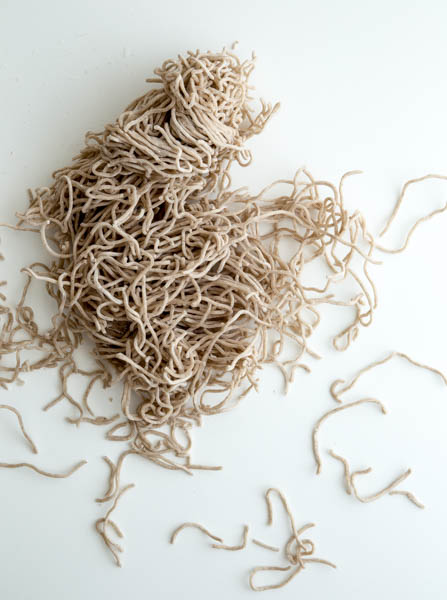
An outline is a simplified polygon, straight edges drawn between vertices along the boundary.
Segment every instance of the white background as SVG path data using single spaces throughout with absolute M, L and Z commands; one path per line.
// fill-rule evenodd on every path
M 317 555 L 337 563 L 337 571 L 314 564 L 283 589 L 272 593 L 284 598 L 378 598 L 446 598 L 445 537 L 447 392 L 439 378 L 396 360 L 365 377 L 348 399 L 374 394 L 388 405 L 387 417 L 368 405 L 339 415 L 322 429 L 323 473 L 317 478 L 310 445 L 311 426 L 323 412 L 334 406 L 327 387 L 337 377 L 348 377 L 367 362 L 398 349 L 447 372 L 445 305 L 447 293 L 445 266 L 447 217 L 443 216 L 421 226 L 404 255 L 386 258 L 384 265 L 373 269 L 381 300 L 373 326 L 362 331 L 356 344 L 344 355 L 331 350 L 330 338 L 350 315 L 327 312 L 315 342 L 325 359 L 312 364 L 312 375 L 299 374 L 287 398 L 281 394 L 281 375 L 271 367 L 262 371 L 259 395 L 252 394 L 232 413 L 208 419 L 195 434 L 194 459 L 225 466 L 221 473 L 198 473 L 193 477 L 160 469 L 134 457 L 126 464 L 121 481 L 137 483 L 116 511 L 116 520 L 125 532 L 123 568 L 117 570 L 92 524 L 105 511 L 93 499 L 105 491 L 107 471 L 101 455 L 118 456 L 117 445 L 103 440 L 103 430 L 85 424 L 78 429 L 63 420 L 72 410 L 65 403 L 45 414 L 40 408 L 57 393 L 56 372 L 29 375 L 25 386 L 0 391 L 0 402 L 17 404 L 40 449 L 36 465 L 60 471 L 84 457 L 90 463 L 68 480 L 47 480 L 27 470 L 0 471 L 0 597 L 5 600 L 72 600 L 100 598 L 250 598 L 246 574 L 254 565 L 283 564 L 283 559 L 251 544 L 244 552 L 217 552 L 200 533 L 187 530 L 174 546 L 167 544 L 171 530 L 185 520 L 199 520 L 230 543 L 238 543 L 244 522 L 250 524 L 254 535 L 272 543 L 283 543 L 287 524 L 282 516 L 268 529 L 263 493 L 269 485 L 279 486 L 288 496 L 299 524 L 314 520 Z M 346 182 L 346 204 L 364 212 L 374 232 L 386 219 L 404 180 L 430 172 L 447 173 L 447 4 L 443 1 L 233 1 L 49 1 L 31 2 L 0 0 L 0 191 L 0 219 L 10 221 L 27 203 L 26 188 L 49 184 L 51 171 L 66 164 L 80 147 L 85 130 L 97 130 L 116 116 L 129 101 L 147 89 L 144 79 L 165 59 L 192 48 L 218 49 L 240 39 L 239 53 L 246 57 L 254 48 L 259 58 L 254 78 L 259 94 L 283 105 L 263 134 L 251 142 L 255 162 L 247 170 L 235 169 L 235 181 L 254 190 L 277 178 L 291 176 L 303 163 L 318 177 L 336 181 L 345 170 L 364 169 L 364 174 Z M 325 454 L 329 446 L 350 458 L 354 468 L 374 467 L 373 473 L 359 484 L 363 493 L 374 491 L 411 466 L 414 472 L 403 487 L 414 492 L 428 507 L 422 512 L 403 497 L 388 497 L 364 506 L 343 493 L 341 466 Z M 23 281 L 19 268 L 44 255 L 37 240 L 25 234 L 2 232 L 0 279 L 8 278 L 8 300 L 14 304 Z M 414 219 L 447 202 L 447 183 L 426 183 L 413 188 L 387 242 L 398 244 Z M 33 460 L 18 433 L 12 415 L 2 412 L 0 419 L 0 461 Z M 46 295 L 36 288 L 34 301 L 46 313 Z M 95 403 L 99 411 L 108 400 L 99 393 Z

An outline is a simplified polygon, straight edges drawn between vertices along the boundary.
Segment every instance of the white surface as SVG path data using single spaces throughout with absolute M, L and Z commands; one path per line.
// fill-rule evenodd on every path
M 387 258 L 384 265 L 373 270 L 381 298 L 374 325 L 361 333 L 358 342 L 344 355 L 330 350 L 329 338 L 346 315 L 324 319 L 316 343 L 325 356 L 309 376 L 299 375 L 288 397 L 281 395 L 281 375 L 271 368 L 261 373 L 261 393 L 249 397 L 235 412 L 209 419 L 195 435 L 195 459 L 225 466 L 221 473 L 197 473 L 193 478 L 157 468 L 137 459 L 128 461 L 122 480 L 138 486 L 124 498 L 115 518 L 126 534 L 123 570 L 116 569 L 92 525 L 105 509 L 93 501 L 106 488 L 106 471 L 101 455 L 117 456 L 118 448 L 102 439 L 102 430 L 86 425 L 76 429 L 64 421 L 71 408 L 63 404 L 46 414 L 39 410 L 57 390 L 56 373 L 44 372 L 29 377 L 25 386 L 1 392 L 1 402 L 16 402 L 41 450 L 36 462 L 46 469 L 62 469 L 85 457 L 90 463 L 69 480 L 47 480 L 25 470 L 0 472 L 0 598 L 7 600 L 89 600 L 95 598 L 250 598 L 246 574 L 253 565 L 282 563 L 275 555 L 254 546 L 240 553 L 210 551 L 207 539 L 190 530 L 172 547 L 167 542 L 171 530 L 184 520 L 198 520 L 236 544 L 246 521 L 255 536 L 280 544 L 287 528 L 284 518 L 268 529 L 262 492 L 273 484 L 286 491 L 299 524 L 312 520 L 318 555 L 337 563 L 337 571 L 316 564 L 276 594 L 283 598 L 375 598 L 438 599 L 446 597 L 445 536 L 447 393 L 439 379 L 396 360 L 370 375 L 348 398 L 376 395 L 390 408 L 387 418 L 368 406 L 337 417 L 322 430 L 323 474 L 316 478 L 310 444 L 311 425 L 332 404 L 327 384 L 396 348 L 418 359 L 447 371 L 445 310 L 447 291 L 445 267 L 447 216 L 421 226 L 405 255 Z M 255 49 L 259 59 L 254 79 L 260 94 L 283 105 L 263 135 L 252 141 L 254 165 L 235 174 L 236 183 L 247 183 L 255 190 L 305 164 L 319 177 L 336 180 L 345 170 L 362 169 L 366 172 L 346 185 L 347 203 L 365 213 L 373 231 L 383 223 L 404 180 L 430 172 L 447 172 L 447 79 L 445 75 L 447 5 L 442 1 L 268 1 L 184 2 L 114 1 L 2 1 L 0 5 L 0 72 L 2 129 L 0 145 L 0 219 L 9 220 L 27 202 L 25 189 L 47 183 L 52 170 L 67 163 L 80 147 L 85 130 L 100 128 L 147 87 L 144 80 L 162 60 L 190 48 L 215 49 L 239 39 L 242 56 Z M 371 492 L 410 466 L 414 472 L 405 485 L 428 506 L 422 512 L 402 497 L 387 497 L 371 505 L 358 504 L 343 492 L 340 465 L 325 455 L 330 446 L 351 458 L 354 467 L 374 466 L 374 472 L 361 488 Z M 37 239 L 2 231 L 1 278 L 9 278 L 8 297 L 15 299 L 22 283 L 17 270 L 42 254 Z M 426 183 L 414 188 L 388 240 L 397 244 L 414 219 L 447 201 L 447 184 Z M 8 413 L 0 415 L 0 461 L 31 459 Z M 45 294 L 37 290 L 37 303 L 45 306 Z

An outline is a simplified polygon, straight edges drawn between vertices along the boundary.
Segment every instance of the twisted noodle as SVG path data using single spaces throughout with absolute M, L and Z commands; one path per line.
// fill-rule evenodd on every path
M 65 400 L 76 412 L 67 420 L 74 424 L 111 425 L 106 434 L 107 439 L 127 443 L 115 466 L 107 459 L 110 469 L 109 489 L 100 501 L 117 500 L 122 463 L 129 454 L 136 454 L 160 466 L 192 475 L 194 469 L 220 470 L 191 462 L 191 426 L 201 424 L 201 417 L 228 411 L 257 385 L 256 373 L 266 362 L 280 366 L 287 389 L 297 368 L 309 371 L 303 357 L 321 358 L 308 342 L 320 320 L 320 307 L 328 303 L 352 311 L 352 320 L 332 339 L 336 350 L 345 350 L 358 337 L 360 328 L 370 326 L 377 303 L 376 289 L 367 269 L 370 264 L 381 264 L 374 258 L 376 243 L 359 211 L 347 212 L 342 198 L 347 179 L 354 171 L 345 174 L 337 186 L 300 168 L 292 179 L 280 180 L 251 196 L 245 188 L 231 190 L 230 167 L 235 161 L 244 167 L 252 161 L 246 142 L 261 131 L 278 107 L 262 102 L 258 113 L 252 111 L 249 80 L 255 57 L 242 62 L 232 51 L 190 52 L 176 60 L 166 60 L 148 82 L 153 85 L 100 132 L 87 132 L 84 146 L 69 166 L 54 171 L 52 185 L 31 191 L 28 210 L 18 214 L 18 223 L 12 229 L 37 233 L 49 255 L 49 265 L 35 262 L 23 270 L 27 281 L 16 309 L 1 307 L 0 356 L 15 356 L 15 367 L 0 366 L 2 388 L 20 380 L 21 373 L 46 368 L 58 368 L 61 392 L 45 406 L 46 410 Z M 57 307 L 48 330 L 41 331 L 26 298 L 32 280 L 42 281 Z M 106 388 L 121 384 L 121 418 L 95 415 L 88 400 L 96 381 Z M 97 369 L 85 372 L 77 367 L 73 352 L 85 341 L 92 342 Z M 80 402 L 69 391 L 71 375 L 87 376 L 88 383 Z M 333 293 L 334 286 L 347 280 L 358 290 L 350 299 L 340 298 Z M 318 285 L 307 282 L 307 266 L 316 262 L 326 274 Z M 113 522 L 105 520 L 96 525 L 109 548 L 106 528 Z M 294 357 L 284 361 L 285 343 L 294 345 Z M 41 358 L 22 360 L 27 351 L 39 352 Z M 299 552 L 303 549 L 290 519 Z M 358 261 L 363 266 L 360 276 L 356 270 Z M 316 436 L 313 447 L 318 462 Z
M 257 539 L 253 538 L 252 541 L 254 544 L 266 549 L 276 552 L 279 552 L 280 549 L 278 547 L 267 544 Z
M 268 525 L 272 525 L 273 521 L 273 514 L 271 501 L 270 496 L 271 492 L 276 492 L 280 499 L 282 503 L 289 520 L 290 526 L 292 532 L 292 536 L 295 540 L 297 545 L 297 560 L 301 565 L 300 552 L 302 549 L 302 545 L 299 539 L 299 533 L 296 529 L 294 518 L 286 499 L 282 492 L 276 488 L 270 488 L 265 492 L 265 497 L 267 506 L 268 516 Z
M 283 505 L 285 511 L 289 519 L 290 523 L 292 529 L 295 529 L 294 519 L 287 501 L 284 495 L 281 491 L 276 488 L 270 488 L 266 491 L 265 496 L 267 507 L 267 512 L 268 516 L 267 521 L 268 526 L 273 524 L 273 514 L 272 505 L 270 497 L 270 493 L 276 492 L 280 499 Z
M 401 193 L 395 205 L 393 210 L 384 227 L 380 232 L 379 237 L 382 237 L 388 230 L 397 215 L 405 196 L 408 187 L 416 183 L 430 179 L 447 180 L 447 176 L 436 174 L 428 174 L 424 176 L 407 181 L 402 188 Z M 413 225 L 409 231 L 402 246 L 396 249 L 387 249 L 375 243 L 375 247 L 384 252 L 391 253 L 399 253 L 405 250 L 415 230 L 419 225 L 421 223 L 431 219 L 434 216 L 443 212 L 447 209 L 447 204 L 440 209 L 436 209 L 427 215 L 417 220 Z
M 33 441 L 26 431 L 24 426 L 22 417 L 18 410 L 13 407 L 9 405 L 0 405 L 0 409 L 4 409 L 8 410 L 16 415 L 21 430 L 24 437 L 29 444 L 33 453 L 37 454 L 38 452 L 37 448 Z
M 439 376 L 447 387 L 447 377 L 440 371 L 432 367 L 416 361 L 404 353 L 394 351 L 392 352 L 382 359 L 375 361 L 360 369 L 356 375 L 352 379 L 349 384 L 347 384 L 341 389 L 337 391 L 336 387 L 346 382 L 342 379 L 338 379 L 333 382 L 330 387 L 330 391 L 332 396 L 337 402 L 341 402 L 340 396 L 346 392 L 352 389 L 362 375 L 378 366 L 385 364 L 394 357 L 399 357 L 405 359 L 411 364 L 422 369 L 430 371 Z
M 221 466 L 212 466 L 208 465 L 194 464 L 190 462 L 190 458 L 191 457 L 187 456 L 185 465 L 188 469 L 193 470 L 219 471 L 223 469 L 223 467 Z
M 334 452 L 330 449 L 329 453 L 343 464 L 344 468 L 345 487 L 347 494 L 353 494 L 356 499 L 363 503 L 368 503 L 378 499 L 388 494 L 391 495 L 404 495 L 413 503 L 418 507 L 422 509 L 426 507 L 411 493 L 407 491 L 394 489 L 411 474 L 411 469 L 409 469 L 390 483 L 390 484 L 375 494 L 364 497 L 360 496 L 355 485 L 354 480 L 358 475 L 364 474 L 368 474 L 372 471 L 371 467 L 361 470 L 356 471 L 351 473 L 351 469 L 347 460 Z
M 404 473 L 398 477 L 394 480 L 387 486 L 373 495 L 362 497 L 358 494 L 356 487 L 354 483 L 354 479 L 359 475 L 363 474 L 367 474 L 371 472 L 373 468 L 369 467 L 369 468 L 353 472 L 350 477 L 351 488 L 355 496 L 360 502 L 367 503 L 376 500 L 389 493 L 410 475 L 412 471 L 409 469 Z M 414 497 L 415 496 L 408 494 L 406 491 L 405 494 L 412 502 Z M 421 503 L 415 501 L 415 504 L 421 507 Z
M 389 492 L 389 495 L 403 495 L 405 496 L 420 509 L 424 509 L 425 505 L 416 498 L 414 494 L 408 491 L 402 490 L 393 490 Z
M 262 566 L 254 567 L 250 572 L 249 578 L 249 582 L 250 586 L 253 591 L 264 591 L 274 589 L 278 589 L 285 586 L 288 583 L 301 571 L 302 567 L 303 566 L 299 565 L 293 570 L 291 574 L 286 577 L 283 581 L 277 584 L 273 584 L 261 586 L 256 586 L 254 583 L 254 578 L 256 573 L 264 571 L 288 571 L 291 569 L 291 565 L 283 567 L 275 566 Z
M 386 414 L 385 406 L 379 401 L 373 398 L 366 398 L 339 406 L 327 412 L 318 420 L 313 429 L 312 436 L 312 445 L 315 461 L 317 466 L 316 473 L 320 474 L 322 465 L 320 452 L 319 451 L 318 435 L 320 427 L 325 420 L 332 415 L 349 408 L 368 403 L 379 406 L 383 414 Z
M 299 541 L 299 536 L 305 531 L 310 528 L 316 525 L 313 523 L 308 523 L 303 526 L 297 531 L 292 534 L 289 539 L 285 546 L 285 555 L 290 563 L 294 565 L 298 563 L 303 564 L 302 556 L 305 556 L 313 553 L 314 549 L 313 543 L 309 540 Z M 293 553 L 292 548 L 293 544 L 298 544 L 300 545 L 298 547 Z M 306 550 L 306 544 L 311 546 L 311 551 Z
M 201 524 L 193 522 L 185 522 L 176 529 L 172 534 L 170 539 L 170 543 L 173 544 L 177 536 L 183 529 L 188 528 L 194 528 L 198 529 L 211 538 L 223 544 L 223 539 L 210 533 L 205 527 L 204 528 Z
M 108 425 L 116 420 L 121 415 L 116 414 L 109 417 L 102 416 L 90 417 L 81 417 L 75 420 L 67 417 L 66 420 L 71 423 L 79 423 L 84 422 L 100 426 L 104 425 Z
M 307 550 L 304 550 L 302 553 L 303 556 L 310 555 L 312 555 L 315 550 L 315 544 L 309 539 L 303 539 L 302 542 L 304 547 L 308 546 L 311 549 Z
M 241 550 L 246 548 L 247 542 L 249 527 L 248 525 L 245 525 L 243 531 L 243 536 L 242 543 L 238 545 L 232 546 L 227 545 L 223 544 L 212 544 L 212 547 L 216 549 L 222 549 L 232 551 L 236 551 Z
M 104 498 L 97 498 L 96 500 L 99 504 L 108 500 L 106 499 L 112 498 L 115 494 L 117 486 L 117 482 L 115 476 L 116 472 L 116 468 L 114 464 L 109 457 L 103 455 L 103 459 L 109 467 L 110 471 L 108 489 L 105 494 Z
M 352 492 L 352 490 L 350 468 L 348 461 L 343 457 L 337 454 L 333 450 L 329 450 L 329 454 L 334 458 L 339 461 L 343 464 L 344 471 L 345 489 L 347 494 L 350 495 Z
M 255 59 L 241 61 L 234 53 L 224 50 L 218 53 L 197 51 L 164 63 L 149 81 L 154 87 L 131 103 L 117 119 L 98 133 L 87 132 L 85 146 L 69 166 L 55 171 L 52 184 L 30 192 L 30 204 L 13 229 L 37 231 L 53 262 L 48 265 L 36 262 L 24 269 L 26 284 L 15 313 L 7 308 L 0 343 L 1 354 L 16 353 L 16 367 L 0 380 L 3 386 L 16 381 L 23 371 L 58 367 L 61 391 L 44 409 L 66 400 L 77 412 L 67 420 L 74 424 L 112 425 L 105 437 L 130 444 L 117 463 L 113 493 L 117 493 L 122 460 L 130 451 L 166 468 L 192 473 L 194 469 L 219 469 L 191 463 L 189 428 L 203 417 L 229 410 L 257 385 L 256 373 L 265 362 L 279 365 L 288 387 L 297 369 L 309 370 L 302 356 L 320 357 L 307 343 L 320 320 L 318 308 L 326 303 L 353 309 L 355 317 L 333 340 L 336 347 L 343 350 L 358 336 L 359 328 L 370 324 L 377 297 L 365 265 L 379 263 L 373 256 L 374 242 L 359 211 L 351 214 L 344 208 L 343 191 L 349 173 L 345 173 L 338 187 L 300 168 L 292 179 L 275 182 L 253 197 L 245 189 L 231 190 L 230 165 L 235 161 L 244 166 L 252 159 L 245 142 L 261 132 L 276 108 L 262 101 L 257 115 L 250 106 L 249 79 Z M 32 279 L 42 280 L 58 307 L 49 330 L 41 332 L 25 299 Z M 119 382 L 122 386 L 121 407 L 124 420 L 95 415 L 88 400 L 96 381 L 106 387 Z M 86 338 L 92 340 L 98 369 L 87 372 L 78 368 L 72 354 Z M 321 288 L 305 284 L 307 264 L 318 260 L 329 273 Z M 350 278 L 360 292 L 350 300 L 336 299 L 331 286 Z M 69 380 L 72 375 L 89 377 L 81 402 L 70 393 Z M 281 355 L 287 338 L 295 346 L 295 357 L 285 361 Z M 31 364 L 20 357 L 27 350 L 39 350 L 43 356 Z M 360 278 L 354 271 L 354 260 L 362 261 L 365 278 Z M 285 259 L 281 248 L 287 242 L 293 253 Z M 187 442 L 178 442 L 178 432 Z
M 119 557 L 118 552 L 123 552 L 122 546 L 111 540 L 105 528 L 105 519 L 100 517 L 95 523 L 95 528 L 98 534 L 102 537 L 104 542 L 106 546 L 114 556 L 117 566 L 121 567 L 122 565 Z M 108 518 L 107 524 L 113 529 L 115 533 L 119 538 L 123 538 L 124 536 L 121 530 L 115 522 Z

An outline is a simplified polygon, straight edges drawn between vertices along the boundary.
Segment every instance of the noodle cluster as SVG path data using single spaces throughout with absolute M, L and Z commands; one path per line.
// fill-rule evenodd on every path
M 319 322 L 321 305 L 348 307 L 355 317 L 332 341 L 336 350 L 346 350 L 362 328 L 371 324 L 377 303 L 376 290 L 368 271 L 375 250 L 390 253 L 403 252 L 418 224 L 447 209 L 447 205 L 416 221 L 401 247 L 392 250 L 376 243 L 359 211 L 349 212 L 343 202 L 343 188 L 348 172 L 337 186 L 300 169 L 292 179 L 276 181 L 256 195 L 231 187 L 230 166 L 235 162 L 246 167 L 252 160 L 245 142 L 261 131 L 278 106 L 263 102 L 257 115 L 251 107 L 249 78 L 254 66 L 254 57 L 244 61 L 225 49 L 217 53 L 196 51 L 165 62 L 155 73 L 150 91 L 133 101 L 116 120 L 99 133 L 87 133 L 84 147 L 71 165 L 54 172 L 52 185 L 31 191 L 29 209 L 18 214 L 19 224 L 10 228 L 39 233 L 52 263 L 35 263 L 23 270 L 28 278 L 16 308 L 7 307 L 5 294 L 0 293 L 0 386 L 21 382 L 20 374 L 45 368 L 58 368 L 62 392 L 45 406 L 45 410 L 65 399 L 77 412 L 68 422 L 109 426 L 106 439 L 128 443 L 115 463 L 104 457 L 110 470 L 108 490 L 98 502 L 112 502 L 104 517 L 95 526 L 119 566 L 122 549 L 109 535 L 123 536 L 111 515 L 123 493 L 132 487 L 119 485 L 124 458 L 135 454 L 166 468 L 186 471 L 222 468 L 192 463 L 190 428 L 203 418 L 229 409 L 257 384 L 256 373 L 266 363 L 276 364 L 284 376 L 286 392 L 297 368 L 309 371 L 305 357 L 319 358 L 308 342 Z M 309 562 L 333 563 L 312 557 L 313 543 L 299 537 L 309 524 L 297 530 L 284 497 L 278 491 L 291 523 L 292 534 L 285 548 L 288 567 L 256 567 L 249 578 L 253 590 L 281 588 Z M 26 295 L 33 279 L 42 280 L 57 306 L 50 329 L 43 331 L 38 325 Z M 122 384 L 121 413 L 108 417 L 94 414 L 88 400 L 96 381 L 105 387 Z M 388 494 L 402 494 L 422 507 L 410 492 L 394 489 L 410 471 L 373 496 L 360 497 L 352 479 L 365 471 L 350 472 L 346 459 L 332 453 L 344 465 L 347 490 L 363 503 Z M 318 470 L 321 466 L 318 442 L 318 428 L 329 415 L 362 403 L 383 404 L 370 398 L 341 405 L 322 416 L 314 428 L 313 447 Z M 291 571 L 283 583 L 257 587 L 252 580 L 258 571 Z M 90 370 L 80 369 L 74 351 L 88 340 L 97 366 Z M 83 460 L 65 473 L 50 473 L 27 463 L 0 463 L 5 468 L 27 467 L 47 477 L 67 477 L 85 464 Z M 432 174 L 407 182 L 382 233 L 386 232 L 398 212 L 408 186 L 426 179 L 446 179 L 441 175 Z M 69 392 L 69 377 L 79 374 L 89 379 L 80 401 Z M 334 295 L 333 287 L 347 281 L 353 294 L 346 299 Z M 16 415 L 22 432 L 33 451 L 37 450 L 23 425 L 20 413 L 8 405 L 0 405 Z M 242 545 L 219 544 L 216 548 L 239 551 L 247 546 L 248 526 L 244 527 Z M 330 390 L 335 400 L 354 385 L 358 376 L 341 390 L 338 379 Z M 193 526 L 222 542 L 198 524 L 187 523 L 180 527 Z M 279 550 L 255 539 L 254 543 L 274 551 Z M 418 366 L 439 372 L 397 353 Z M 15 360 L 15 365 L 3 362 L 7 355 Z M 266 496 L 271 519 L 270 489 Z M 393 354 L 360 372 L 387 361 Z M 318 283 L 308 275 L 318 271 Z
M 237 400 L 234 393 L 244 381 L 247 385 L 241 396 L 256 385 L 255 373 L 264 362 L 278 363 L 288 384 L 296 367 L 308 368 L 300 360 L 305 352 L 315 355 L 306 342 L 319 320 L 318 305 L 324 302 L 352 306 L 356 319 L 333 342 L 343 350 L 357 335 L 359 326 L 370 324 L 375 303 L 374 289 L 368 292 L 367 262 L 372 261 L 373 241 L 359 212 L 349 216 L 343 205 L 342 180 L 338 189 L 327 181 L 315 181 L 305 169 L 298 172 L 293 180 L 277 182 L 253 197 L 243 189 L 230 191 L 229 167 L 234 161 L 246 166 L 252 158 L 244 142 L 262 129 L 276 108 L 262 102 L 261 111 L 254 116 L 250 103 L 248 79 L 255 61 L 242 61 L 226 50 L 216 54 L 195 52 L 164 63 L 149 81 L 156 86 L 135 101 L 101 133 L 87 133 L 85 146 L 70 166 L 54 172 L 52 185 L 32 191 L 29 210 L 19 215 L 19 228 L 38 232 L 53 261 L 50 265 L 34 264 L 26 269 L 29 279 L 14 316 L 9 308 L 2 336 L 3 353 L 17 353 L 17 365 L 8 383 L 23 371 L 58 366 L 63 392 L 48 407 L 65 398 L 80 412 L 71 422 L 85 421 L 105 426 L 115 419 L 94 416 L 87 399 L 95 380 L 106 386 L 122 381 L 122 411 L 124 418 L 108 431 L 109 439 L 131 441 L 131 451 L 169 468 L 191 469 L 189 427 L 204 415 L 219 413 Z M 24 303 L 31 277 L 44 280 L 58 307 L 51 330 L 40 333 L 31 308 Z M 93 341 L 98 370 L 81 371 L 73 359 L 73 350 L 87 337 Z M 306 263 L 322 259 L 329 274 L 322 289 L 304 285 L 302 274 Z M 331 284 L 351 276 L 360 287 L 360 293 L 348 302 L 337 301 L 328 291 Z M 69 394 L 66 380 L 75 372 L 91 377 L 82 405 Z M 42 359 L 34 363 L 20 359 L 20 351 L 33 347 L 48 350 Z M 296 350 L 293 360 L 280 360 L 286 338 L 293 341 Z M 356 253 L 364 263 L 364 282 L 349 267 Z M 185 464 L 174 463 L 165 454 L 187 457 Z M 289 243 L 289 257 L 282 256 L 280 244 Z M 184 432 L 181 442 L 175 434 L 179 427 Z M 29 335 L 17 341 L 17 332 Z

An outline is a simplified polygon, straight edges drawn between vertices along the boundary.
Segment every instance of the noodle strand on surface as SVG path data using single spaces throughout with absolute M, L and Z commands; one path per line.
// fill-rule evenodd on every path
M 188 528 L 195 528 L 200 530 L 206 535 L 211 538 L 223 544 L 223 540 L 219 537 L 214 535 L 208 531 L 205 527 L 198 523 L 192 522 L 185 522 L 176 529 L 173 532 L 170 539 L 170 543 L 173 544 L 177 536 L 183 529 Z
M 0 462 L 0 468 L 14 469 L 17 468 L 28 468 L 43 476 L 50 478 L 54 478 L 58 479 L 65 478 L 69 477 L 84 465 L 88 463 L 85 459 L 75 465 L 65 473 L 60 474 L 48 472 L 41 469 L 29 463 L 10 463 Z
M 395 357 L 403 358 L 411 364 L 417 367 L 431 372 L 439 376 L 447 387 L 447 378 L 441 371 L 428 365 L 416 361 L 406 354 L 401 352 L 393 351 L 383 358 L 368 364 L 368 365 L 359 370 L 349 383 L 345 385 L 342 389 L 336 390 L 336 386 L 347 383 L 342 379 L 335 380 L 330 387 L 330 391 L 332 396 L 337 402 L 341 402 L 340 396 L 353 388 L 361 376 L 378 366 L 383 365 Z
M 364 404 L 375 404 L 380 408 L 383 414 L 387 412 L 385 407 L 379 400 L 372 398 L 365 398 L 346 404 L 342 405 L 330 410 L 320 417 L 313 429 L 312 436 L 312 445 L 315 461 L 317 466 L 316 473 L 320 474 L 322 465 L 318 439 L 319 429 L 324 421 L 331 416 L 341 411 Z
M 241 550 L 246 548 L 247 542 L 248 537 L 249 527 L 248 525 L 244 525 L 243 532 L 243 538 L 241 544 L 232 546 L 227 545 L 223 544 L 212 544 L 212 547 L 216 549 L 221 549 L 231 551 L 236 551 Z
M 37 448 L 33 441 L 26 431 L 24 425 L 22 417 L 19 411 L 15 408 L 9 405 L 0 404 L 0 409 L 4 409 L 9 411 L 15 414 L 17 418 L 21 431 L 24 437 L 28 443 L 33 453 L 37 454 L 38 452 Z
M 111 540 L 107 531 L 107 526 L 110 525 L 118 537 L 122 538 L 123 536 L 121 531 L 114 521 L 110 520 L 110 515 L 115 509 L 119 501 L 123 494 L 134 487 L 134 484 L 129 484 L 117 492 L 113 503 L 106 513 L 104 518 L 98 519 L 95 524 L 96 530 L 103 540 L 105 544 L 112 554 L 118 567 L 122 566 L 119 554 L 123 552 L 123 548 Z

